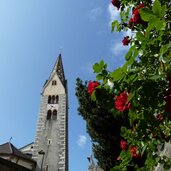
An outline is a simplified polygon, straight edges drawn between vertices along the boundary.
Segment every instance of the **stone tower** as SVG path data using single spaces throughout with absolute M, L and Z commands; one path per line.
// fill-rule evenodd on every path
M 68 101 L 67 82 L 65 79 L 64 71 L 62 62 L 61 53 L 59 55 L 52 71 L 49 78 L 45 83 L 42 90 L 41 97 L 40 108 L 39 112 L 38 119 L 36 134 L 34 146 L 33 157 L 37 162 L 37 166 L 36 171 L 68 171 Z

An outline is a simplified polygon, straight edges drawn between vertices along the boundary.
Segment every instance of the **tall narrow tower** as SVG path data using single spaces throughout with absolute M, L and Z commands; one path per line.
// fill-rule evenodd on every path
M 65 79 L 63 66 L 62 61 L 61 54 L 59 54 L 57 60 L 48 80 L 45 83 L 41 95 L 40 109 L 38 119 L 36 135 L 34 146 L 33 159 L 37 160 L 37 167 L 36 171 L 68 171 L 68 101 L 67 94 L 68 96 L 67 87 L 67 82 Z

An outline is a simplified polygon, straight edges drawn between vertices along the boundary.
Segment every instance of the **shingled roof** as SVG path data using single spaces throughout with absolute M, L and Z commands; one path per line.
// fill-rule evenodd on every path
M 24 154 L 13 145 L 12 143 L 8 142 L 7 143 L 0 145 L 0 155 L 5 155 L 3 156 L 10 155 L 17 156 L 17 157 L 32 161 L 33 162 L 37 162 L 35 161 L 27 156 L 27 155 Z

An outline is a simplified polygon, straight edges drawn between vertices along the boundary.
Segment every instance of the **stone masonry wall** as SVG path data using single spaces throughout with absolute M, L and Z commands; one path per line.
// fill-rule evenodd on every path
M 64 94 L 59 94 L 59 103 L 57 104 L 47 104 L 48 100 L 48 96 L 42 96 L 41 101 L 40 109 L 37 127 L 36 136 L 35 140 L 33 157 L 37 162 L 38 168 L 37 166 L 37 171 L 41 170 L 42 159 L 43 161 L 43 168 L 48 168 L 48 170 L 53 171 L 68 171 L 67 162 L 68 155 L 67 128 L 67 119 L 66 114 L 67 116 L 66 107 L 66 95 Z M 47 115 L 47 110 L 52 109 L 57 109 L 58 113 L 57 114 L 57 120 L 48 120 L 46 119 Z M 45 152 L 44 156 L 37 153 L 41 150 Z

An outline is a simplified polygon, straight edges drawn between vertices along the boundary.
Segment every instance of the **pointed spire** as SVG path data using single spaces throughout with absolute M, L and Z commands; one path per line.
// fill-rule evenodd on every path
M 60 79 L 64 86 L 65 80 L 65 78 L 63 66 L 61 53 L 60 53 L 57 58 L 56 62 L 50 76 L 50 80 L 54 73 L 58 73 L 56 74 L 58 75 Z

